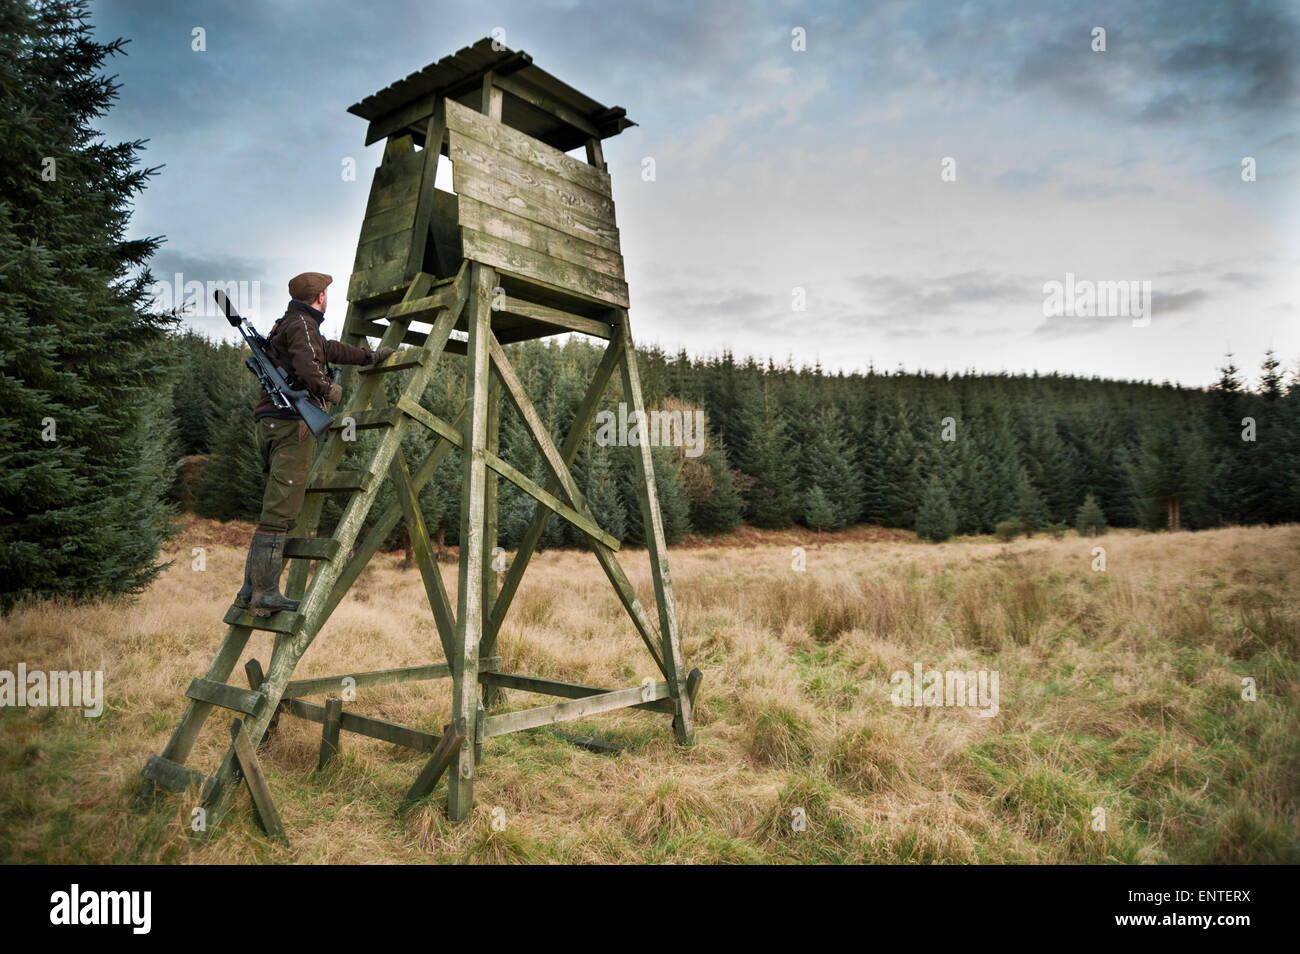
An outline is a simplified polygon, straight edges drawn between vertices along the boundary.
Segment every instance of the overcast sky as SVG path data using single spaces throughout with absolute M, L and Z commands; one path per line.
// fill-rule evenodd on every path
M 1288 3 L 1079 3 L 681 3 L 193 2 L 97 1 L 91 11 L 99 38 L 128 37 L 127 54 L 112 65 L 122 85 L 119 104 L 100 125 L 110 139 L 150 139 L 142 161 L 165 166 L 136 205 L 132 234 L 167 236 L 153 267 L 157 279 L 259 281 L 262 328 L 282 312 L 287 277 L 304 270 L 329 271 L 336 279 L 326 330 L 336 336 L 370 180 L 382 146 L 363 147 L 366 125 L 345 108 L 389 83 L 503 27 L 507 45 L 605 105 L 622 105 L 639 125 L 606 142 L 638 342 L 703 355 L 728 350 L 833 369 L 1032 370 L 1206 384 L 1229 347 L 1252 377 L 1269 345 L 1291 367 L 1300 359 L 1297 304 L 1300 192 L 1296 6 Z M 1153 299 L 1149 323 L 1127 317 L 1044 317 L 1044 284 L 1075 281 L 1148 281 Z M 345 157 L 357 159 L 356 182 L 340 175 Z M 1253 157 L 1257 179 L 1243 182 L 1243 158 Z M 219 334 L 215 318 L 195 317 L 192 325 Z M 192 50 L 194 28 L 205 30 L 206 52 Z M 1095 27 L 1105 28 L 1105 52 L 1093 52 Z M 654 157 L 655 181 L 642 179 L 643 158 Z M 955 160 L 955 182 L 941 177 L 945 157 Z M 805 289 L 806 310 L 794 311 L 795 288 Z

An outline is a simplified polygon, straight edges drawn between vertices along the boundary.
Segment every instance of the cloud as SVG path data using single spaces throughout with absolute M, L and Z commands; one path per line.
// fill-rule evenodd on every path
M 1211 296 L 1209 292 L 1203 289 L 1194 289 L 1182 292 L 1167 293 L 1152 289 L 1152 295 L 1151 312 L 1153 317 L 1181 311 L 1191 310 L 1210 300 Z
M 894 325 L 934 319 L 941 316 L 955 314 L 971 315 L 974 310 L 1001 305 L 1014 305 L 1036 300 L 1041 293 L 1041 284 L 1022 277 L 997 274 L 979 269 L 948 275 L 921 277 L 872 274 L 863 274 L 850 279 L 850 284 L 862 293 L 864 306 L 873 324 Z

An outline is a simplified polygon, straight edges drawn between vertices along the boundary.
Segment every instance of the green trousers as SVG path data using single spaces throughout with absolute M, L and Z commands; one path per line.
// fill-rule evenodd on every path
M 294 528 L 303 505 L 308 476 L 315 448 L 315 439 L 301 419 L 283 419 L 264 417 L 255 422 L 256 436 L 266 481 L 262 510 L 259 520 L 259 529 L 271 532 L 289 532 Z

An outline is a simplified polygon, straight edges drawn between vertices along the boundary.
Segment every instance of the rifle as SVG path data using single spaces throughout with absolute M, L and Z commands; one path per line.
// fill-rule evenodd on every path
M 324 440 L 334 422 L 330 415 L 313 403 L 309 390 L 291 388 L 284 371 L 271 362 L 268 342 L 250 323 L 239 315 L 223 291 L 215 289 L 214 297 L 230 324 L 238 330 L 252 352 L 252 356 L 246 359 L 245 364 L 257 378 L 277 408 L 294 411 L 318 439 Z

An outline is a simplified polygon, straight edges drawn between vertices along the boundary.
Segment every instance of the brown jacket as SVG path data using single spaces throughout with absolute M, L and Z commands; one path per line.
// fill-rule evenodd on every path
M 314 402 L 324 410 L 331 385 L 326 364 L 370 365 L 374 359 L 373 352 L 341 342 L 324 339 L 319 330 L 324 314 L 305 304 L 292 299 L 283 317 L 276 323 L 268 337 L 273 350 L 272 360 L 289 376 L 291 386 L 305 388 L 312 394 Z M 254 411 L 255 419 L 266 417 L 295 418 L 295 411 L 276 408 L 264 389 Z

